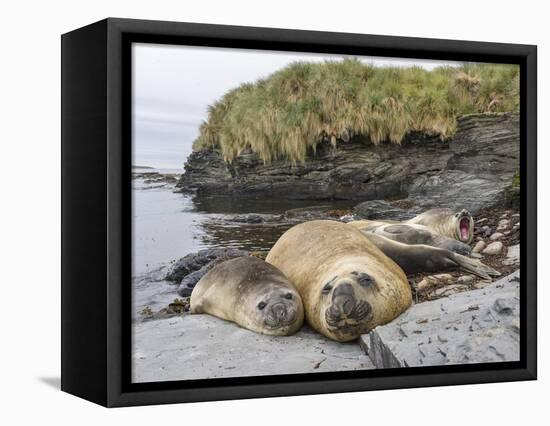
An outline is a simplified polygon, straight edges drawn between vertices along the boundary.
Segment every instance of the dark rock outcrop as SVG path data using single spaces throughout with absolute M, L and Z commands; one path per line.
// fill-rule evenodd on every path
M 420 208 L 439 207 L 459 208 L 465 206 L 474 212 L 502 201 L 519 167 L 519 116 L 515 113 L 500 114 L 479 114 L 462 117 L 458 121 L 458 129 L 454 137 L 447 141 L 420 134 L 409 134 L 401 145 L 383 144 L 376 146 L 357 137 L 347 142 L 340 141 L 336 149 L 327 144 L 319 146 L 315 155 L 311 154 L 303 164 L 292 165 L 281 159 L 266 165 L 250 150 L 243 153 L 228 165 L 216 150 L 193 151 L 185 166 L 185 171 L 177 185 L 180 191 L 212 195 L 230 194 L 241 197 L 274 197 L 290 199 L 333 199 L 376 200 L 407 198 Z
M 217 248 L 215 249 L 205 249 L 198 252 L 189 254 L 175 262 L 166 273 L 165 280 L 179 284 L 178 293 L 183 297 L 189 297 L 195 285 L 212 267 L 221 262 L 227 260 L 237 257 L 249 255 L 249 252 L 243 250 L 228 248 Z

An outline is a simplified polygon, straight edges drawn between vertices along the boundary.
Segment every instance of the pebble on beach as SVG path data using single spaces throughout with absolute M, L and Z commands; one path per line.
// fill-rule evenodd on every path
M 486 247 L 486 243 L 482 240 L 481 240 L 479 241 L 478 241 L 472 250 L 472 253 L 478 253 L 480 252 Z
M 499 221 L 497 226 L 497 230 L 504 230 L 508 228 L 509 228 L 510 224 L 510 220 L 507 219 L 503 219 Z
M 464 276 L 460 276 L 457 280 L 457 283 L 464 284 L 468 284 L 474 281 L 474 277 L 471 275 L 462 275 Z
M 503 237 L 504 234 L 503 234 L 499 232 L 495 232 L 490 236 L 490 240 L 493 241 L 497 240 Z
M 501 254 L 504 248 L 504 246 L 501 241 L 498 241 L 491 243 L 484 249 L 482 253 L 488 255 L 496 255 Z

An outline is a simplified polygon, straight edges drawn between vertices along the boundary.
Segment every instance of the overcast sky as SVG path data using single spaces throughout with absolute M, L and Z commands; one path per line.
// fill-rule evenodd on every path
M 320 62 L 326 60 L 341 60 L 344 56 L 282 52 L 271 52 L 252 50 L 162 45 L 152 44 L 134 44 L 132 49 L 133 67 L 133 165 L 170 169 L 180 169 L 191 151 L 192 143 L 198 135 L 198 129 L 201 122 L 207 118 L 207 106 L 215 102 L 229 90 L 245 82 L 253 82 L 274 72 L 295 61 Z M 379 66 L 396 65 L 400 66 L 417 65 L 430 69 L 442 65 L 452 65 L 457 64 L 452 62 L 411 60 L 367 57 L 358 57 L 361 61 Z

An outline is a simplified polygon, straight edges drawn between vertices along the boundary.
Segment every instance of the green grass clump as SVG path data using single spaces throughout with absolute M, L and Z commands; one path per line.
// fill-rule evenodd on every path
M 439 67 L 431 71 L 418 67 L 376 67 L 351 58 L 340 61 L 328 61 L 320 63 L 296 62 L 254 83 L 248 83 L 231 90 L 208 109 L 208 119 L 201 124 L 199 137 L 193 144 L 195 150 L 213 147 L 220 150 L 225 160 L 229 163 L 246 148 L 251 148 L 266 163 L 279 158 L 286 158 L 292 163 L 303 162 L 309 152 L 314 153 L 319 142 L 330 141 L 335 147 L 340 140 L 348 141 L 351 136 L 360 135 L 375 145 L 386 141 L 399 145 L 407 133 L 417 131 L 447 139 L 456 131 L 456 118 L 462 114 L 515 111 L 519 109 L 519 66 L 494 64 L 465 64 L 459 67 Z

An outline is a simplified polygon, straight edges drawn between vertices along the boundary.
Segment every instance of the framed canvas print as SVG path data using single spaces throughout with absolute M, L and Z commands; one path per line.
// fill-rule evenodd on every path
M 62 35 L 62 390 L 107 406 L 119 406 L 536 379 L 536 46 L 118 19 L 108 19 Z

